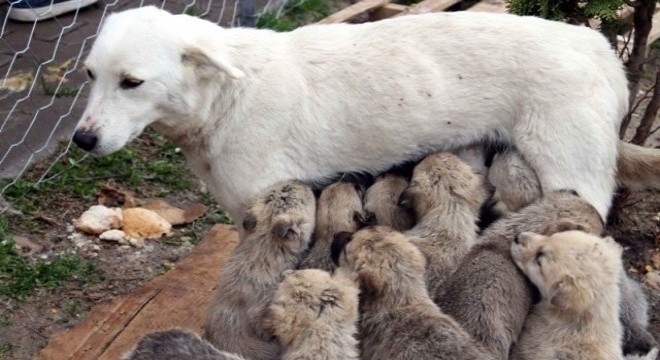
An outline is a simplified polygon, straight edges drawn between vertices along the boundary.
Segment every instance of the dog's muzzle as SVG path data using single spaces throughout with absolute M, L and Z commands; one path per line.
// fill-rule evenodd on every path
M 82 149 L 89 152 L 93 150 L 98 141 L 98 137 L 93 131 L 87 130 L 76 130 L 72 139 L 75 144 Z

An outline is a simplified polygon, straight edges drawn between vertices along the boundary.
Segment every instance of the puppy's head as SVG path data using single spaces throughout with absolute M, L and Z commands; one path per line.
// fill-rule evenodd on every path
M 345 231 L 353 232 L 367 225 L 372 224 L 374 220 L 372 215 L 367 213 L 363 208 L 362 203 L 362 195 L 363 189 L 359 184 L 345 181 L 340 181 L 330 185 L 323 189 L 319 198 L 317 206 L 317 216 L 316 231 L 325 236 L 331 238 L 334 233 Z
M 297 254 L 306 249 L 309 243 L 315 224 L 316 202 L 311 188 L 299 181 L 286 181 L 271 186 L 262 193 L 246 213 L 242 224 L 247 236 L 259 236 L 271 239 L 291 253 Z
M 373 185 L 367 189 L 364 200 L 364 207 L 368 214 L 372 215 L 374 223 L 391 226 L 397 230 L 402 231 L 409 229 L 414 225 L 414 215 L 410 209 L 399 205 L 401 194 L 405 191 L 409 184 L 408 180 L 404 176 L 393 174 L 387 174 L 378 178 Z
M 355 273 L 358 278 L 362 290 L 367 294 L 379 296 L 386 293 L 390 290 L 399 288 L 411 281 L 423 280 L 426 264 L 426 260 L 419 250 L 402 234 L 388 227 L 382 226 L 371 226 L 362 229 L 352 234 L 348 233 L 340 233 L 336 235 L 331 249 L 333 259 L 339 267 Z
M 104 22 L 100 32 L 84 64 L 90 80 L 91 90 L 86 108 L 72 139 L 78 146 L 92 153 L 102 155 L 114 152 L 139 135 L 147 126 L 154 124 L 174 136 L 187 136 L 190 124 L 201 121 L 196 114 L 208 107 L 203 102 L 204 95 L 197 91 L 201 85 L 215 80 L 220 84 L 225 84 L 243 76 L 242 71 L 231 65 L 231 54 L 219 45 L 208 46 L 205 36 L 214 31 L 212 23 L 186 15 L 174 15 L 152 6 L 148 6 L 112 14 Z
M 327 272 L 316 269 L 296 270 L 285 270 L 283 279 L 264 318 L 264 326 L 285 345 L 289 343 L 298 336 L 308 331 L 315 326 L 328 329 L 339 328 L 349 325 L 355 325 L 358 319 L 358 286 L 356 280 L 349 274 L 343 271 L 336 271 L 332 276 Z
M 457 156 L 450 153 L 436 153 L 425 158 L 415 167 L 410 185 L 402 194 L 399 203 L 403 206 L 411 208 L 414 212 L 418 220 L 435 207 L 451 202 L 466 202 L 476 215 L 488 196 L 484 183 L 483 177 L 475 173 L 471 167 L 460 160 Z
M 511 248 L 513 260 L 539 290 L 544 300 L 558 309 L 580 312 L 600 301 L 605 296 L 617 295 L 606 293 L 614 288 L 618 294 L 617 284 L 622 268 L 622 263 L 621 259 L 622 249 L 612 238 L 603 238 L 580 231 L 567 231 L 548 236 L 527 232 L 523 232 L 516 237 Z

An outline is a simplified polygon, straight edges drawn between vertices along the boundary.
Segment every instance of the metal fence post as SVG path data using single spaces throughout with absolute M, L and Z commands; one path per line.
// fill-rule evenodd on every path
M 256 17 L 257 19 L 256 11 L 255 0 L 238 0 L 240 8 L 240 26 L 247 27 L 256 27 Z

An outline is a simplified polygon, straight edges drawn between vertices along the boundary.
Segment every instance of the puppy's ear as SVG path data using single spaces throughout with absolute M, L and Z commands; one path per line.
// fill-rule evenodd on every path
M 409 187 L 407 189 L 403 191 L 399 197 L 398 201 L 398 205 L 407 210 L 413 210 L 413 204 L 414 206 L 413 198 L 413 194 Z
M 242 224 L 243 229 L 248 232 L 253 232 L 256 227 L 257 223 L 257 219 L 255 215 L 251 212 L 247 211 L 244 218 Z
M 575 279 L 569 275 L 565 275 L 561 280 L 553 285 L 550 292 L 549 298 L 550 304 L 562 310 L 568 310 L 571 305 L 571 294 L 574 288 L 575 283 Z
M 205 77 L 211 77 L 221 71 L 227 74 L 234 79 L 239 79 L 245 76 L 245 73 L 228 62 L 227 60 L 216 54 L 193 47 L 189 47 L 184 52 L 181 57 L 182 62 L 185 64 L 190 64 L 196 67 L 200 74 Z

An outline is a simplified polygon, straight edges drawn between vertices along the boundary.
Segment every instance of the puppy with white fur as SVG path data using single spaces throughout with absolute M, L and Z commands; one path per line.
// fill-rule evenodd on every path
M 287 33 L 245 28 L 224 29 L 211 22 L 187 15 L 174 15 L 154 7 L 143 7 L 109 15 L 84 63 L 92 82 L 89 100 L 73 139 L 81 148 L 100 156 L 120 149 L 150 126 L 178 144 L 195 174 L 204 181 L 220 205 L 241 225 L 243 212 L 259 192 L 278 181 L 294 179 L 320 183 L 341 172 L 364 171 L 375 174 L 403 161 L 419 159 L 432 152 L 455 149 L 477 142 L 497 141 L 514 145 L 535 170 L 544 193 L 572 187 L 605 218 L 611 204 L 618 158 L 626 177 L 659 184 L 657 171 L 646 171 L 653 161 L 660 164 L 658 150 L 647 156 L 631 144 L 619 146 L 618 129 L 628 107 L 627 80 L 621 63 L 602 34 L 590 29 L 532 17 L 474 12 L 454 12 L 404 16 L 365 24 L 308 25 Z

